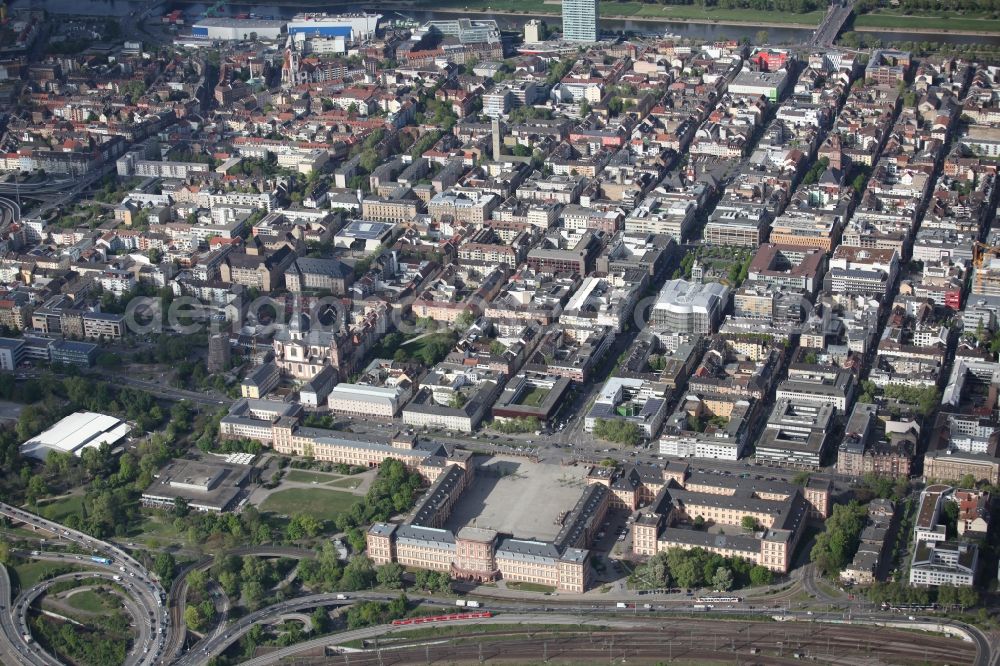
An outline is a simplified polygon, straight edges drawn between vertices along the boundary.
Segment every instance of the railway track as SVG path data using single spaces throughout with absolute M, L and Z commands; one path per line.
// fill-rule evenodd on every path
M 403 664 L 504 663 L 532 663 L 575 664 L 598 663 L 659 663 L 675 660 L 685 663 L 724 663 L 738 660 L 748 663 L 773 664 L 794 664 L 806 659 L 815 663 L 845 665 L 858 664 L 970 664 L 975 658 L 975 648 L 971 644 L 935 635 L 893 630 L 861 630 L 857 627 L 799 623 L 726 623 L 685 622 L 654 630 L 549 632 L 542 629 L 517 633 L 506 631 L 498 635 L 463 636 L 456 645 L 443 638 L 429 637 L 403 645 L 397 640 L 382 641 L 380 649 L 333 656 L 296 657 L 296 664 L 351 664 L 355 666 Z

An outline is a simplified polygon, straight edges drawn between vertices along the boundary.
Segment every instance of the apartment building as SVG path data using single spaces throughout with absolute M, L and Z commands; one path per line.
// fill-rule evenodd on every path
M 874 405 L 857 402 L 847 421 L 843 438 L 838 446 L 837 461 L 837 473 L 858 477 L 871 473 L 892 478 L 908 478 L 912 470 L 912 466 L 917 446 L 918 427 L 901 432 L 890 432 L 888 422 L 885 428 L 886 432 L 883 438 L 878 437 L 876 425 L 878 421 L 878 408 Z

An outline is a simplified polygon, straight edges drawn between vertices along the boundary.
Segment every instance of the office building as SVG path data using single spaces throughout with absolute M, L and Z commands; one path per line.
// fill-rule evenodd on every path
M 822 465 L 836 411 L 834 407 L 828 404 L 815 404 L 808 402 L 798 402 L 783 398 L 778 398 L 767 421 L 766 426 L 756 446 L 756 459 L 760 463 L 810 468 L 817 468 Z
M 973 543 L 953 541 L 918 541 L 916 546 L 911 564 L 909 581 L 911 586 L 937 586 L 941 585 L 960 586 L 972 586 L 978 563 L 978 547 Z
M 220 513 L 238 509 L 250 495 L 245 491 L 252 469 L 250 465 L 205 459 L 200 461 L 174 460 L 156 474 L 156 479 L 142 492 L 141 501 L 144 506 L 166 509 L 172 509 L 178 499 L 184 500 L 189 508 L 203 512 Z
M 336 386 L 328 395 L 327 405 L 332 413 L 354 418 L 391 419 L 397 416 L 402 407 L 412 394 L 411 384 L 407 383 L 384 387 L 356 384 L 343 383 Z
M 9 338 L 0 338 L 0 370 L 7 371 L 14 371 L 23 358 L 25 343 L 23 339 Z
M 663 396 L 662 386 L 642 379 L 610 377 L 604 385 L 585 419 L 585 431 L 592 434 L 600 421 L 624 420 L 637 426 L 648 439 L 656 435 L 667 413 L 667 402 Z
M 700 284 L 677 279 L 667 281 L 659 293 L 651 312 L 651 325 L 657 329 L 680 333 L 694 333 L 707 334 L 712 332 L 721 320 L 730 300 L 730 288 L 720 283 L 714 282 Z

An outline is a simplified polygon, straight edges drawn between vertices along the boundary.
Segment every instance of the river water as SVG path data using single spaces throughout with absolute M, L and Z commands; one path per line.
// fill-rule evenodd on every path
M 623 19 L 601 19 L 601 28 L 606 31 L 661 35 L 667 33 L 700 40 L 740 39 L 746 36 L 752 40 L 758 30 L 766 30 L 771 44 L 802 44 L 810 37 L 811 30 L 782 27 L 705 24 L 663 21 L 642 21 Z M 83 14 L 105 16 L 123 16 L 138 8 L 146 7 L 147 3 L 134 0 L 7 0 L 12 8 L 31 7 L 63 14 Z M 928 35 L 903 32 L 865 32 L 869 37 L 889 41 L 933 41 L 955 43 L 987 43 L 1000 45 L 1000 35 L 976 36 L 945 34 Z M 225 3 L 218 15 L 234 15 L 242 13 L 253 13 L 260 16 L 289 18 L 301 10 L 321 11 L 322 5 L 303 6 L 303 7 Z M 422 22 L 434 19 L 446 19 L 469 15 L 458 11 L 409 10 L 401 14 L 393 10 L 379 9 L 377 3 L 356 5 L 356 9 L 384 12 L 388 19 L 407 18 Z M 506 13 L 493 15 L 476 13 L 475 17 L 494 18 L 504 30 L 519 30 L 530 16 Z M 213 3 L 175 3 L 171 0 L 165 0 L 163 12 L 176 8 L 183 10 L 189 22 L 198 17 Z M 560 23 L 558 15 L 543 18 L 552 25 Z

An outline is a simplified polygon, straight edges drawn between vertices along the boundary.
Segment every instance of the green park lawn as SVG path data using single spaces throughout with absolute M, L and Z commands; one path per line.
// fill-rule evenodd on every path
M 520 404 L 532 407 L 538 407 L 549 393 L 549 389 L 536 387 L 523 395 L 520 401 Z
M 555 587 L 535 583 L 514 581 L 506 583 L 506 588 L 522 591 L 545 593 L 551 593 L 555 591 Z
M 66 600 L 66 604 L 77 609 L 93 613 L 100 613 L 107 610 L 108 606 L 104 603 L 107 597 L 92 590 L 85 590 L 69 596 Z
M 306 513 L 320 520 L 333 520 L 360 500 L 357 496 L 342 491 L 318 488 L 294 488 L 274 492 L 266 498 L 260 507 L 261 511 L 291 516 L 297 513 Z
M 339 478 L 329 474 L 309 471 L 296 469 L 291 469 L 285 474 L 284 479 L 291 482 L 310 483 L 314 482 L 319 483 L 325 483 Z
M 343 478 L 327 483 L 326 485 L 339 488 L 356 489 L 361 483 L 361 479 L 353 478 Z
M 38 511 L 44 518 L 61 523 L 70 515 L 81 515 L 83 508 L 83 495 L 73 495 L 71 496 L 62 498 L 46 503 L 42 500 L 39 504 Z
M 825 13 L 818 11 L 799 14 L 746 9 L 705 8 L 693 5 L 662 5 L 637 2 L 610 2 L 601 3 L 601 16 L 606 18 L 619 17 L 657 18 L 666 20 L 737 21 L 755 24 L 791 24 L 818 25 Z M 445 0 L 434 5 L 439 9 L 473 9 L 481 11 L 494 11 L 516 13 L 549 14 L 560 15 L 562 6 L 557 2 L 551 3 L 534 0 Z
M 152 515 L 144 518 L 136 538 L 143 539 L 162 539 L 167 540 L 176 539 L 180 536 L 173 524 L 173 518 L 156 515 Z
M 962 16 L 950 15 L 946 12 L 939 15 L 927 14 L 909 16 L 890 10 L 879 10 L 874 12 L 857 16 L 854 21 L 854 28 L 920 29 L 928 29 L 936 32 L 953 31 L 962 31 L 1000 33 L 1000 20 L 992 18 L 992 14 L 968 13 Z
M 79 567 L 68 565 L 60 562 L 40 561 L 33 561 L 15 566 L 12 571 L 17 580 L 20 589 L 25 590 L 45 579 L 55 572 L 66 572 L 79 570 Z

